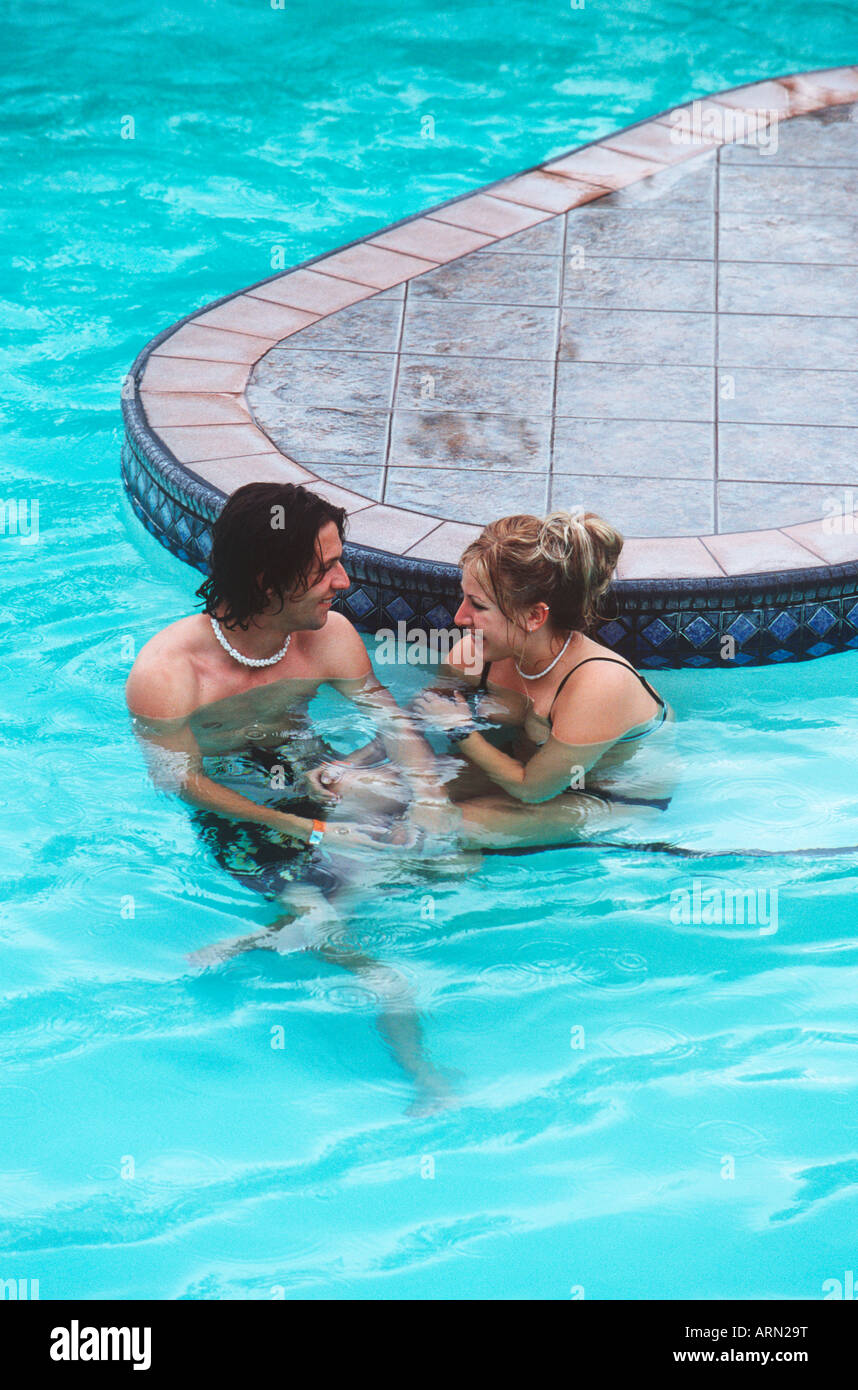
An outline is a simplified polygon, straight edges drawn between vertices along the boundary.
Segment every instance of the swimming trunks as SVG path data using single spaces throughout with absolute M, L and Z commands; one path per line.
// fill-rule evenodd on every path
M 282 832 L 262 823 L 236 820 L 202 808 L 194 808 L 190 817 L 195 831 L 221 867 L 239 882 L 270 899 L 279 898 L 294 882 L 310 883 L 327 894 L 340 885 L 337 876 L 327 868 L 321 850 L 302 844 L 291 843 Z M 265 803 L 275 809 L 311 819 L 325 819 L 325 808 L 304 794 L 300 767 L 284 755 L 283 749 L 253 748 L 242 753 L 240 761 L 246 773 L 259 772 L 269 781 L 275 769 L 284 781 L 282 796 Z

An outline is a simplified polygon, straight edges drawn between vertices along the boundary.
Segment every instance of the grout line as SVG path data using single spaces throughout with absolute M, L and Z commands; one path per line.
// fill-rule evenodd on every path
M 493 469 L 487 474 L 482 471 L 482 464 L 464 466 L 457 464 L 421 462 L 393 465 L 397 470 L 420 472 L 452 472 L 464 477 L 483 477 L 487 488 L 493 479 L 535 479 L 546 475 L 544 469 Z M 581 473 L 560 469 L 555 472 L 554 477 L 587 482 L 611 483 L 642 482 L 660 484 L 686 483 L 703 485 L 710 480 L 710 474 L 700 475 L 635 473 L 631 474 Z M 724 482 L 741 487 L 764 487 L 815 490 L 855 487 L 845 473 L 839 480 L 823 482 L 791 478 L 780 479 L 745 477 L 723 477 Z M 300 463 L 283 456 L 299 468 L 311 472 L 318 467 L 363 468 L 361 464 L 341 464 L 335 459 L 313 460 Z M 228 460 L 197 460 L 197 462 L 218 463 Z M 367 464 L 366 469 L 372 469 L 375 465 Z M 789 525 L 805 524 L 799 521 Z M 814 515 L 809 520 L 820 519 Z
M 291 309 L 291 306 L 275 305 L 273 301 L 265 301 L 259 300 L 258 303 L 289 309 L 293 312 L 305 314 L 311 321 L 306 323 L 286 334 L 280 339 L 271 339 L 270 334 L 263 334 L 247 328 L 208 323 L 193 319 L 190 326 L 221 333 L 229 333 L 239 336 L 254 338 L 270 345 L 262 355 L 266 355 L 270 348 L 305 329 L 313 326 L 329 315 L 322 314 L 313 314 L 308 311 Z
M 545 507 L 546 513 L 550 511 L 554 476 L 554 458 L 557 414 L 557 403 L 559 380 L 559 369 L 561 342 L 561 330 L 564 302 L 565 279 L 569 223 L 567 214 L 564 219 L 563 241 L 557 285 L 557 303 L 554 354 L 554 370 L 553 374 L 551 418 L 549 437 L 548 473 L 546 481 Z
M 715 364 L 711 361 L 696 362 L 684 360 L 666 360 L 658 361 L 626 358 L 606 359 L 577 357 L 573 359 L 560 359 L 562 365 L 570 367 L 584 366 L 635 367 L 654 369 L 693 370 L 698 371 L 711 369 Z M 512 363 L 541 366 L 550 363 L 551 357 L 538 358 L 530 357 L 521 358 L 492 355 L 484 351 L 472 354 L 460 353 L 444 353 L 427 349 L 422 351 L 414 349 L 403 354 L 411 363 L 424 358 L 447 362 L 461 362 L 483 361 L 499 364 Z M 848 375 L 858 373 L 858 368 L 838 367 L 785 366 L 781 363 L 747 364 L 732 362 L 723 362 L 719 366 L 738 371 L 766 372 L 775 371 L 829 375 L 836 371 Z M 489 413 L 508 414 L 512 412 L 502 411 Z M 367 407 L 378 411 L 384 407 Z M 343 408 L 332 406 L 327 408 Z
M 699 535 L 694 538 L 700 543 L 724 575 L 728 573 L 723 566 L 718 558 L 706 543 L 706 539 L 701 535 Z
M 355 279 L 354 276 L 348 277 L 337 275 L 327 272 L 315 265 L 311 267 L 307 267 L 313 269 L 315 273 L 323 275 L 330 279 L 340 283 L 352 283 L 372 290 L 377 293 L 381 293 L 394 288 L 401 284 L 407 284 L 408 280 L 413 277 L 409 276 L 402 280 L 395 281 L 391 284 L 376 285 L 370 282 L 366 282 Z M 402 253 L 395 252 L 385 247 L 376 247 L 372 248 L 387 252 L 396 255 L 406 255 Z M 436 265 L 433 263 L 428 267 L 431 269 L 437 269 Z M 332 252 L 329 256 L 334 256 L 338 252 Z M 420 271 L 414 274 L 422 274 L 427 272 Z M 425 259 L 423 258 L 417 258 L 411 257 L 411 259 Z M 367 296 L 368 299 L 373 296 Z M 305 267 L 297 267 L 300 269 Z
M 784 526 L 776 528 L 781 535 L 792 544 L 796 544 L 813 556 L 814 559 L 825 558 L 820 552 L 816 551 L 808 544 L 787 533 Z M 786 523 L 793 527 L 806 524 L 797 522 L 795 523 Z M 817 517 L 812 520 L 818 520 Z
M 572 184 L 582 184 L 591 189 L 596 188 L 601 190 L 599 197 L 603 197 L 620 191 L 615 182 L 604 183 L 594 175 L 580 175 L 557 169 L 551 169 L 546 166 L 542 166 L 540 171 L 547 176 L 565 179 Z
M 858 320 L 858 313 L 795 312 L 789 309 L 763 310 L 746 309 L 712 310 L 703 309 L 657 308 L 638 303 L 616 304 L 593 303 L 571 298 L 565 306 L 597 313 L 694 315 L 700 317 L 719 312 L 722 317 L 743 318 L 794 318 L 825 321 L 848 322 Z M 552 309 L 554 305 L 546 302 L 524 301 L 508 301 L 500 302 L 482 299 L 467 299 L 462 297 L 418 295 L 417 303 L 421 306 L 426 305 L 430 308 L 466 305 L 489 309 Z M 374 352 L 384 355 L 386 349 L 342 347 L 329 349 L 309 347 L 289 349 L 284 345 L 305 331 L 301 329 L 276 343 L 286 350 L 322 351 L 326 350 Z M 610 262 L 616 258 L 610 257 L 589 257 L 593 261 Z M 714 260 L 694 264 L 714 264 Z M 741 262 L 740 264 L 766 264 L 762 263 Z M 738 263 L 720 262 L 725 266 Z
M 720 147 L 716 154 L 714 174 L 714 187 L 713 191 L 714 243 L 714 299 L 713 386 L 714 392 L 713 409 L 713 527 L 716 534 L 720 532 L 719 461 L 720 427 L 719 394 L 719 376 L 721 368 L 719 360 L 720 341 L 718 316 L 719 311 L 720 197 Z
M 436 525 L 421 537 L 415 541 L 405 550 L 400 553 L 407 556 L 416 546 L 421 545 L 431 536 L 445 524 L 469 524 L 458 522 L 449 523 L 449 519 L 441 518 Z
M 699 263 L 710 263 L 713 257 L 695 256 L 648 255 L 644 252 L 635 252 L 629 253 L 614 252 L 600 258 L 607 260 L 650 260 L 684 263 L 688 262 Z M 546 258 L 550 257 L 555 258 L 557 253 L 543 252 L 508 252 L 500 253 L 496 254 L 542 256 Z M 671 214 L 681 213 L 684 208 L 672 208 L 666 210 L 666 216 L 673 224 L 676 220 L 676 216 Z M 483 251 L 477 251 L 468 254 L 475 256 L 481 256 L 487 253 Z M 801 262 L 771 262 L 775 264 L 806 264 Z M 738 262 L 739 265 L 754 262 Z
M 654 154 L 641 154 L 632 149 L 616 143 L 633 128 L 644 132 L 652 126 L 657 126 L 672 129 L 669 117 L 676 110 L 684 108 L 675 106 L 671 111 L 644 121 L 635 127 L 629 127 L 611 134 L 598 142 L 599 147 L 648 162 L 661 164 L 662 168 L 657 171 L 672 170 L 688 164 L 691 160 L 710 155 L 718 148 L 717 142 L 699 143 L 699 147 L 694 152 L 674 161 L 666 162 Z
M 561 181 L 569 184 L 578 183 L 591 189 L 597 196 L 583 199 L 567 208 L 560 207 L 555 209 L 524 201 L 521 196 L 515 197 L 498 193 L 494 195 L 498 200 L 511 205 L 545 213 L 548 217 L 557 216 L 566 216 L 568 212 L 573 211 L 590 203 L 598 201 L 612 191 L 593 184 L 586 185 L 580 180 L 562 179 L 562 176 L 557 176 L 542 172 L 549 179 L 557 177 Z
M 789 536 L 787 538 L 800 545 L 818 560 L 822 560 L 824 564 L 829 565 L 836 563 L 843 563 L 843 560 L 834 561 L 821 550 L 816 550 L 809 544 L 805 542 L 795 540 L 795 537 Z M 849 557 L 854 560 L 856 556 Z
M 756 160 L 728 160 L 729 167 L 741 169 L 774 168 L 782 169 L 786 168 L 796 171 L 811 170 L 815 172 L 840 171 L 847 171 L 858 172 L 858 164 L 814 164 L 810 162 L 788 162 L 770 158 L 760 155 Z
M 521 302 L 505 302 L 501 303 L 482 299 L 471 300 L 462 298 L 423 295 L 419 295 L 416 302 L 419 305 L 466 305 L 503 310 L 513 308 L 536 309 L 550 309 L 554 307 L 551 303 Z M 358 351 L 363 352 L 388 352 L 394 349 L 360 348 L 350 346 L 336 349 L 319 348 L 318 350 L 339 350 L 346 352 Z M 283 346 L 285 351 L 289 339 L 285 339 L 277 346 Z M 317 350 L 309 346 L 301 350 Z M 834 317 L 829 315 L 821 317 Z
M 563 306 L 591 312 L 634 314 L 692 314 L 700 316 L 713 314 L 712 310 L 661 309 L 632 304 L 618 305 L 590 304 L 571 299 Z M 721 310 L 719 316 L 727 318 L 793 318 L 840 322 L 853 322 L 858 320 L 858 314 L 802 313 L 775 311 Z M 468 305 L 482 308 L 503 310 L 512 309 L 550 309 L 556 306 L 542 302 L 499 302 L 458 298 L 433 298 L 420 296 L 417 303 L 438 306 Z M 276 345 L 286 351 L 361 353 L 371 353 L 383 356 L 392 354 L 393 349 L 367 348 L 339 345 L 328 347 L 309 345 L 288 346 L 289 340 L 285 338 Z M 190 391 L 183 394 L 204 394 L 199 392 Z M 202 359 L 174 359 L 198 361 Z M 222 392 L 217 394 L 239 394 Z
M 301 312 L 312 313 L 318 312 L 301 305 L 290 304 L 281 299 L 271 300 L 260 292 L 270 285 L 272 290 L 282 286 L 296 275 L 302 273 L 301 268 L 284 271 L 279 280 L 265 282 L 257 289 L 254 285 L 243 292 L 249 297 L 264 303 L 272 303 Z M 369 288 L 361 282 L 344 277 L 325 276 L 326 279 L 338 279 L 343 286 L 352 286 L 357 289 L 364 289 Z M 369 296 L 362 296 L 358 299 L 336 307 L 332 309 L 324 309 L 319 312 L 321 316 L 339 312 L 353 303 L 359 303 L 368 298 L 373 298 Z M 311 269 L 302 272 L 312 276 L 317 273 Z
M 440 260 L 425 253 L 419 254 L 411 252 L 406 252 L 390 246 L 382 245 L 371 238 L 364 244 L 383 251 L 389 251 L 396 254 L 426 261 L 430 263 L 430 268 L 436 269 L 454 260 L 473 253 L 469 251 L 463 252 L 458 256 L 453 256 Z M 424 271 L 417 274 L 425 274 L 429 272 Z M 379 233 L 380 236 L 387 233 Z
M 317 475 L 305 485 L 310 489 L 326 486 L 334 487 L 341 491 L 349 491 L 354 496 L 360 497 L 366 505 L 347 509 L 347 517 L 357 516 L 379 504 L 373 499 L 368 497 L 364 494 L 357 493 L 320 475 Z
M 711 425 L 711 419 L 698 417 L 679 417 L 603 416 L 591 414 L 567 413 L 557 418 L 600 424 L 629 423 L 651 426 L 662 424 L 688 424 Z M 397 411 L 422 416 L 427 414 L 472 416 L 487 415 L 497 418 L 523 419 L 537 421 L 550 419 L 550 412 L 528 411 L 517 413 L 506 411 L 489 410 L 481 406 L 474 407 L 446 406 L 435 412 L 425 412 L 414 406 L 398 406 Z M 722 420 L 722 424 L 732 427 L 770 429 L 780 428 L 799 429 L 832 429 L 853 430 L 858 429 L 858 425 L 826 423 L 822 424 L 782 420 Z M 341 413 L 369 413 L 380 416 L 390 415 L 390 411 L 384 408 L 368 411 L 349 411 Z M 250 420 L 264 433 L 264 427 L 254 415 Z M 320 411 L 341 409 L 337 407 L 312 407 Z M 164 426 L 164 428 L 177 428 L 181 427 Z
M 376 246 L 373 240 L 373 236 L 382 235 L 393 229 L 389 227 L 383 229 L 379 232 L 369 234 L 359 245 L 372 245 L 375 249 L 412 260 L 432 261 L 432 257 L 420 256 L 388 246 Z M 338 248 L 331 252 L 326 259 L 335 257 L 348 248 Z M 413 221 L 419 220 L 429 214 L 417 214 Z M 335 276 L 330 278 L 344 278 L 349 279 L 354 277 L 343 277 Z M 353 283 L 363 283 L 355 279 Z M 419 274 L 426 272 L 415 272 Z M 327 273 L 322 271 L 318 273 Z
M 551 361 L 550 357 L 538 358 L 531 356 L 521 358 L 491 353 L 488 349 L 474 352 L 443 352 L 437 348 L 410 348 L 405 355 L 412 358 L 424 356 L 468 360 L 489 359 L 493 361 L 530 363 Z M 685 360 L 603 359 L 577 357 L 563 360 L 569 365 L 585 363 L 601 365 L 664 366 L 698 368 L 712 366 L 711 362 L 696 362 Z M 850 372 L 858 369 L 839 365 L 835 368 L 785 364 L 781 361 L 720 363 L 738 370 L 768 371 L 773 370 L 829 373 L 833 371 Z M 800 319 L 848 324 L 858 322 L 858 315 L 839 315 L 764 313 L 753 314 L 727 311 L 723 318 Z M 589 313 L 620 314 L 667 314 L 714 317 L 713 311 L 628 309 L 608 308 L 572 302 L 562 306 Z M 338 353 L 343 356 L 358 355 L 395 356 L 394 351 L 371 348 L 298 346 L 283 350 L 298 353 Z M 444 301 L 459 304 L 501 309 L 552 309 L 553 305 L 485 305 L 478 301 Z M 242 394 L 188 390 L 169 394 Z M 203 358 L 220 366 L 240 366 L 245 364 Z M 157 360 L 177 362 L 202 360 L 163 356 Z
M 593 142 L 593 146 L 586 146 L 582 148 L 609 148 L 612 153 L 619 154 L 626 157 L 639 160 L 648 164 L 654 164 L 658 166 L 653 172 L 658 173 L 673 166 L 666 164 L 653 156 L 639 154 L 631 150 L 616 149 L 607 142 L 623 132 L 614 132 L 614 134 Z M 576 150 L 571 152 L 570 156 L 559 156 L 554 160 L 547 161 L 547 163 L 556 162 L 561 159 L 570 157 L 579 152 Z M 636 181 L 640 181 L 649 175 L 640 175 Z
M 496 231 L 490 232 L 480 228 L 465 225 L 461 223 L 451 221 L 449 217 L 437 218 L 446 224 L 463 230 L 476 232 L 482 235 L 493 236 L 499 241 L 530 229 L 563 214 L 535 208 L 505 199 L 498 199 L 491 195 L 476 194 L 475 196 L 491 196 L 495 201 L 499 201 L 509 208 L 517 208 L 524 210 L 526 206 L 529 211 L 537 211 L 543 215 L 537 219 L 523 226 L 516 227 L 506 231 Z M 486 248 L 482 249 L 469 254 L 482 254 Z
M 408 282 L 405 283 L 399 327 L 394 357 L 394 361 L 391 382 L 390 401 L 385 430 L 385 438 L 382 473 L 379 502 L 385 502 L 388 478 L 390 445 L 392 437 L 393 420 L 398 383 L 403 339 L 408 300 Z
M 252 468 L 254 462 L 270 464 L 273 460 L 287 467 L 292 467 L 305 474 L 313 475 L 313 465 L 306 465 L 299 463 L 272 445 L 271 449 L 264 454 L 252 455 L 219 456 L 215 458 L 211 458 L 191 460 L 179 460 L 183 466 L 193 469 L 212 467 L 230 463 L 239 459 Z
M 561 358 L 558 365 L 571 368 L 592 366 L 611 368 L 635 368 L 651 370 L 688 371 L 711 371 L 716 365 L 722 369 L 741 372 L 768 373 L 774 371 L 797 374 L 832 375 L 834 369 L 804 366 L 786 366 L 776 363 L 752 365 L 730 362 L 716 364 L 711 361 L 696 362 L 680 361 L 646 361 L 633 359 Z M 549 367 L 551 358 L 523 358 L 493 357 L 483 354 L 472 356 L 464 354 L 452 354 L 408 352 L 403 355 L 411 366 L 423 359 L 430 359 L 434 362 L 489 362 L 493 364 L 512 364 Z M 392 407 L 372 406 L 353 408 L 322 403 L 311 406 L 304 401 L 306 408 L 337 410 L 352 414 L 384 414 L 390 411 Z M 443 406 L 441 410 L 463 410 L 470 414 L 484 407 L 469 407 Z M 858 375 L 858 367 L 842 368 L 835 369 L 838 374 L 847 376 Z M 792 423 L 785 421 L 733 420 L 729 423 Z M 523 411 L 524 415 L 549 415 L 548 411 Z M 488 414 L 511 415 L 511 411 L 484 410 Z M 609 417 L 594 415 L 590 418 L 632 418 L 647 419 L 651 417 Z M 703 423 L 711 423 L 711 413 Z
M 601 200 L 591 200 L 587 203 L 578 205 L 569 210 L 578 213 L 584 211 L 605 214 L 611 219 L 626 218 L 639 218 L 682 210 L 693 216 L 702 217 L 697 207 L 697 200 L 689 197 L 676 202 L 663 201 L 659 198 L 635 201 L 624 204 L 603 204 Z M 733 206 L 723 209 L 724 215 L 734 217 L 756 217 L 766 221 L 770 216 L 780 217 L 784 222 L 794 223 L 796 214 L 787 207 L 769 210 Z M 797 213 L 802 221 L 818 222 L 844 220 L 855 222 L 858 218 L 855 212 L 846 212 L 835 214 L 806 210 Z M 637 187 L 641 180 L 614 191 L 618 195 Z M 486 248 L 480 248 L 467 254 L 483 254 Z
M 526 469 L 518 468 L 503 469 L 498 468 L 485 472 L 484 465 L 478 464 L 462 465 L 458 462 L 438 463 L 421 461 L 412 463 L 392 464 L 392 470 L 418 473 L 423 472 L 448 472 L 464 478 L 483 478 L 486 488 L 490 487 L 492 479 L 536 479 L 547 477 L 547 470 L 543 468 Z M 339 464 L 337 460 L 318 460 L 311 463 L 299 464 L 299 467 L 311 470 L 317 466 L 359 468 L 360 464 Z M 618 475 L 577 475 L 561 473 L 561 476 L 576 476 L 598 478 L 613 477 Z M 653 481 L 672 481 L 669 479 L 656 477 Z M 682 481 L 704 481 L 700 479 L 689 478 Z M 736 481 L 754 483 L 753 479 L 747 480 L 741 479 Z M 369 464 L 365 466 L 371 469 L 373 465 Z M 840 484 L 831 484 L 827 486 L 837 486 Z

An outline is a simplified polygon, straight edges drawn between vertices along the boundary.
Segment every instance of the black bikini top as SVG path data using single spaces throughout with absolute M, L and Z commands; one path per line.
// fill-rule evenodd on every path
M 583 660 L 570 669 L 559 683 L 548 712 L 547 721 L 551 725 L 551 715 L 555 704 L 565 684 L 573 673 L 588 662 L 603 661 L 622 665 L 638 678 L 651 696 L 658 704 L 662 712 L 662 723 L 667 713 L 667 708 L 663 699 L 644 677 L 632 667 L 615 658 L 607 657 L 590 657 Z M 478 686 L 479 690 L 486 691 L 488 675 L 491 663 L 486 662 L 483 666 Z M 545 720 L 546 716 L 536 716 Z

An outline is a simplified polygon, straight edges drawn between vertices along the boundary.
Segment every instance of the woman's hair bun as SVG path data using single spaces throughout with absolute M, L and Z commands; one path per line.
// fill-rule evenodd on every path
M 551 563 L 557 564 L 570 580 L 577 574 L 588 574 L 591 587 L 603 590 L 610 581 L 617 564 L 623 544 L 623 537 L 596 513 L 580 510 L 554 510 L 542 520 L 537 542 L 538 553 Z
M 562 630 L 584 630 L 597 617 L 596 604 L 611 582 L 623 545 L 623 536 L 599 515 L 582 509 L 553 511 L 542 519 L 528 515 L 511 516 L 490 524 L 465 552 L 461 562 L 475 565 L 480 582 L 494 595 L 502 611 L 509 617 L 537 602 L 547 603 L 553 623 Z

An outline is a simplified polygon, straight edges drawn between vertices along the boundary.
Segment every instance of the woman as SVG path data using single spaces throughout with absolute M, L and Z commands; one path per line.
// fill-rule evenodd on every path
M 594 513 L 555 512 L 542 520 L 526 514 L 493 521 L 462 555 L 462 603 L 453 620 L 466 633 L 451 653 L 446 673 L 477 691 L 475 716 L 461 692 L 426 691 L 415 704 L 425 721 L 444 732 L 466 764 L 451 779 L 446 789 L 459 814 L 457 838 L 463 846 L 484 848 L 556 843 L 656 817 L 667 805 L 674 779 L 667 747 L 674 717 L 664 700 L 629 663 L 585 635 L 597 616 L 596 607 L 611 581 L 624 542 L 620 534 Z M 443 832 L 436 808 L 414 806 L 410 818 L 425 829 Z M 487 726 L 515 733 L 511 746 L 504 750 Z

